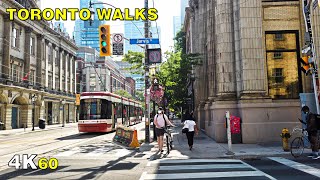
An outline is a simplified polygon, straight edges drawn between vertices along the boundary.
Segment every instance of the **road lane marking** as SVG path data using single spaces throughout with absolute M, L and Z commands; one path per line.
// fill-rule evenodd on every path
M 191 173 L 186 173 L 166 174 L 151 174 L 143 173 L 140 179 L 140 180 L 155 179 L 183 179 L 198 178 L 196 179 L 205 178 L 213 178 L 232 177 L 250 177 L 265 176 L 265 174 L 261 172 L 257 171 L 231 171 L 229 172 L 211 172 Z
M 147 165 L 147 166 L 151 166 L 151 164 L 166 163 L 216 163 L 223 162 L 227 163 L 232 162 L 240 162 L 238 163 L 242 162 L 241 160 L 233 159 L 177 159 L 175 160 L 161 160 L 149 161 Z
M 225 169 L 242 168 L 250 168 L 250 167 L 244 164 L 221 164 L 209 165 L 205 164 L 207 165 L 192 165 L 174 166 L 160 166 L 159 169 L 160 170 L 172 171 L 177 170 L 191 170 L 208 169 Z
M 270 159 L 277 162 L 285 165 L 290 167 L 304 172 L 312 175 L 318 177 L 320 177 L 320 170 L 316 168 L 309 166 L 293 161 L 283 158 L 279 157 L 269 157 L 269 159 Z

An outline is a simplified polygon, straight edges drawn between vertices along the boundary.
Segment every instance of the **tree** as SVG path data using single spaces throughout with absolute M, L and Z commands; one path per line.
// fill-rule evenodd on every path
M 130 63 L 132 66 L 129 68 L 128 69 L 131 73 L 135 74 L 139 74 L 143 75 L 144 74 L 143 65 L 143 60 L 145 57 L 144 53 L 140 52 L 138 52 L 128 51 L 128 53 L 124 55 L 124 59 L 122 61 Z
M 181 107 L 186 108 L 187 106 L 185 102 L 188 97 L 187 88 L 188 78 L 188 74 L 190 74 L 193 66 L 201 64 L 201 58 L 200 54 L 186 54 L 186 40 L 184 32 L 180 31 L 175 38 L 176 41 L 174 51 L 170 52 L 166 52 L 167 61 L 160 66 L 160 71 L 157 75 L 160 80 L 161 84 L 166 87 L 166 95 L 168 99 L 169 103 L 169 108 L 174 108 Z
M 136 97 L 139 101 L 144 102 L 144 91 L 142 91 L 136 90 L 136 94 L 135 92 Z
M 130 94 L 126 91 L 122 89 L 115 91 L 114 93 L 123 97 L 128 98 L 132 98 L 132 95 Z

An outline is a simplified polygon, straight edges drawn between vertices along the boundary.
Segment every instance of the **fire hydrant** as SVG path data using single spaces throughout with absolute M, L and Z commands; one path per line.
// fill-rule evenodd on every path
M 280 136 L 282 137 L 283 149 L 284 151 L 288 151 L 290 150 L 289 147 L 289 143 L 288 141 L 291 136 L 288 129 L 286 128 L 285 127 L 282 131 L 281 135 Z

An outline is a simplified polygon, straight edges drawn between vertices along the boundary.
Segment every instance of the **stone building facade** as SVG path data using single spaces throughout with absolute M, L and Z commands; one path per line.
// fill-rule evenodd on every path
M 186 34 L 187 53 L 201 53 L 201 65 L 194 67 L 195 80 L 194 85 L 195 107 L 198 123 L 203 130 L 218 142 L 227 142 L 227 135 L 225 125 L 225 112 L 229 110 L 232 115 L 239 116 L 242 122 L 242 143 L 259 143 L 281 141 L 279 135 L 284 127 L 291 129 L 299 124 L 297 118 L 301 117 L 299 93 L 306 92 L 312 92 L 310 77 L 305 76 L 299 69 L 300 64 L 301 50 L 304 45 L 304 36 L 305 28 L 302 9 L 302 1 L 298 0 L 283 1 L 261 0 L 189 0 L 189 7 L 186 11 L 184 30 Z M 312 17 L 318 19 L 318 12 Z M 316 42 L 318 37 L 316 34 Z
M 59 30 L 55 31 L 47 21 L 22 21 L 17 18 L 12 21 L 9 20 L 9 16 L 6 12 L 6 8 L 19 8 L 23 7 L 30 8 L 38 8 L 36 1 L 32 0 L 20 1 L 22 0 L 2 0 L 0 6 L 0 72 L 1 76 L 0 89 L 0 120 L 4 125 L 3 129 L 10 129 L 28 127 L 32 127 L 32 118 L 37 126 L 39 118 L 45 118 L 48 124 L 56 124 L 64 122 L 75 122 L 75 94 L 76 90 L 75 81 L 75 61 L 77 47 L 73 41 Z

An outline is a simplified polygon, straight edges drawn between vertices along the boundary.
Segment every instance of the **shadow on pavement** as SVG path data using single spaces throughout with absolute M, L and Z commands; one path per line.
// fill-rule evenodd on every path
M 140 151 L 134 151 L 127 155 L 111 161 L 106 162 L 106 164 L 102 166 L 98 166 L 89 168 L 85 168 L 71 169 L 69 169 L 73 167 L 69 166 L 59 166 L 57 169 L 53 170 L 48 169 L 46 170 L 40 170 L 42 169 L 34 170 L 15 170 L 11 168 L 0 172 L 0 179 L 8 179 L 20 177 L 22 180 L 24 176 L 26 178 L 31 178 L 31 176 L 36 176 L 47 175 L 53 172 L 52 177 L 53 179 L 57 179 L 59 178 L 54 178 L 55 173 L 66 173 L 65 177 L 61 177 L 61 175 L 58 176 L 62 178 L 62 179 L 67 178 L 72 178 L 70 174 L 68 173 L 82 173 L 80 172 L 87 173 L 81 177 L 76 179 L 97 179 L 99 178 L 105 173 L 109 170 L 130 170 L 137 166 L 140 163 L 134 163 L 129 161 L 129 160 L 123 163 L 118 163 L 128 158 L 134 157 Z
M 66 140 L 81 139 L 88 139 L 99 136 L 104 135 L 109 133 L 78 133 L 80 134 L 76 134 L 62 137 L 58 138 L 55 139 L 58 140 Z M 111 131 L 110 133 L 112 133 Z

